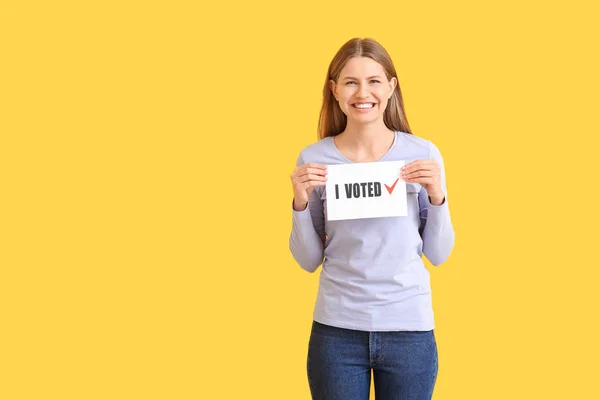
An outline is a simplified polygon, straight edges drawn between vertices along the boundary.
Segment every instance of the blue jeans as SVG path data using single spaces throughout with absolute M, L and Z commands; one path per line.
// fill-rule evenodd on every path
M 368 400 L 370 395 L 371 377 L 372 369 L 376 400 L 431 400 L 438 370 L 438 359 L 437 346 L 433 330 L 427 331 L 410 331 L 370 332 L 346 329 L 329 326 L 313 321 L 312 329 L 308 347 L 307 368 L 309 385 L 313 400 Z

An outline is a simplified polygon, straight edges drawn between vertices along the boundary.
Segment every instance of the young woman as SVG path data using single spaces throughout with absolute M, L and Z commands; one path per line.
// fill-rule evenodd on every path
M 322 264 L 319 286 L 308 349 L 307 370 L 313 400 L 368 400 L 372 373 L 377 400 L 404 400 L 431 399 L 438 371 L 438 355 L 435 337 L 429 273 L 422 260 L 423 253 L 435 267 L 448 259 L 454 245 L 454 231 L 449 212 L 443 160 L 438 149 L 431 141 L 412 135 L 407 121 L 395 68 L 387 51 L 376 40 L 355 38 L 344 44 L 331 61 L 323 91 L 323 101 L 319 123 L 319 140 L 301 150 L 291 179 L 294 192 L 292 230 L 290 236 L 290 249 L 296 261 L 306 271 L 313 272 Z M 406 164 L 398 174 L 407 191 L 408 216 L 327 221 L 326 196 L 327 165 L 405 160 Z

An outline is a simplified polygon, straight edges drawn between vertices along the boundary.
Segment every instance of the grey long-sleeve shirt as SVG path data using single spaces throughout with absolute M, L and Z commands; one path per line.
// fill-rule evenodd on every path
M 327 221 L 326 194 L 324 186 L 317 186 L 310 196 L 307 208 L 301 212 L 293 210 L 292 227 L 289 242 L 291 252 L 301 268 L 312 273 L 322 264 L 318 292 L 313 315 L 315 321 L 336 327 L 368 331 L 431 330 L 435 327 L 431 296 L 430 277 L 422 259 L 423 253 L 434 266 L 440 265 L 449 257 L 454 245 L 454 231 L 449 212 L 444 164 L 440 152 L 432 142 L 404 132 L 396 132 L 392 146 L 378 162 L 404 160 L 408 163 L 420 159 L 434 159 L 441 165 L 441 184 L 446 198 L 441 206 L 432 205 L 425 189 L 417 183 L 397 182 L 406 184 L 408 216 Z M 297 166 L 312 162 L 327 165 L 353 163 L 339 152 L 331 136 L 305 147 L 297 159 Z

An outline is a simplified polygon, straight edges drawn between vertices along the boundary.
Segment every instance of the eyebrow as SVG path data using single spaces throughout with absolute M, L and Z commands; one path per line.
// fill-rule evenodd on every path
M 350 77 L 346 77 L 341 80 L 359 80 L 358 78 Z M 367 78 L 367 79 L 378 78 L 382 79 L 383 78 L 378 75 L 374 76 L 372 76 Z

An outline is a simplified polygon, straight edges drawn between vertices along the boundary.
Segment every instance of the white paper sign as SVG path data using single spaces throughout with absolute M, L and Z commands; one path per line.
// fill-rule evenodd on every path
M 327 217 L 328 221 L 336 220 L 398 216 L 407 216 L 407 206 L 406 182 L 400 178 L 401 168 L 405 164 L 405 160 L 399 161 L 363 163 L 332 165 L 328 165 L 328 171 L 326 187 L 327 207 Z

